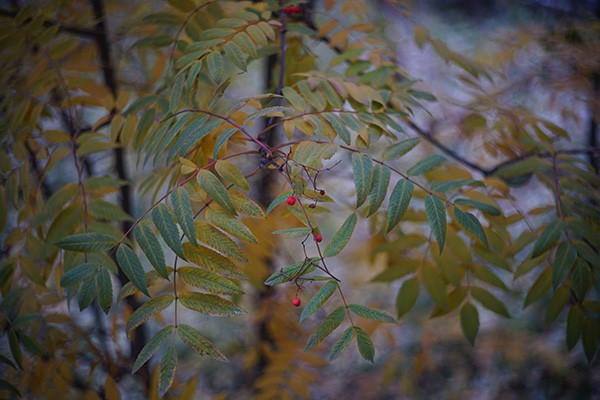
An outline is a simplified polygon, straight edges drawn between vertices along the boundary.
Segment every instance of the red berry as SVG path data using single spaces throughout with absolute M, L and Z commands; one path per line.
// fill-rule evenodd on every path
M 323 238 L 321 234 L 317 233 L 314 236 L 314 240 L 318 243 L 322 242 Z
M 291 206 L 295 205 L 296 201 L 296 198 L 293 196 L 289 196 L 287 199 L 287 204 Z
M 320 193 L 322 196 L 325 195 L 326 191 L 325 193 L 325 190 L 322 189 L 321 188 Z
M 297 297 L 292 300 L 292 304 L 296 307 L 300 306 L 301 304 L 301 300 Z
M 313 209 L 317 206 L 313 203 L 310 203 L 308 207 L 312 209 Z
M 288 15 L 300 13 L 302 9 L 301 6 L 288 6 L 283 9 L 284 13 Z

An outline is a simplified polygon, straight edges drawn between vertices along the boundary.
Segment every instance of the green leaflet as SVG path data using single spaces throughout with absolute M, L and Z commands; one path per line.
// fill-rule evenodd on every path
M 412 167 L 407 170 L 408 175 L 416 176 L 424 174 L 437 168 L 447 160 L 441 155 L 433 155 L 423 159 L 418 162 Z
M 424 263 L 421 268 L 421 279 L 423 284 L 438 308 L 444 311 L 448 306 L 448 297 L 446 291 L 446 286 L 441 275 L 433 265 L 429 263 Z
M 546 323 L 550 323 L 554 321 L 558 316 L 564 307 L 568 302 L 570 297 L 570 293 L 566 288 L 561 286 L 557 289 L 552 297 L 549 302 L 546 310 L 545 321 Z
M 235 237 L 242 240 L 252 243 L 257 243 L 257 240 L 253 233 L 237 218 L 218 212 L 211 208 L 210 208 L 205 211 L 205 217 L 207 221 Z
M 178 297 L 181 304 L 188 309 L 200 312 L 200 313 L 212 316 L 223 317 L 246 314 L 244 310 L 235 305 L 230 301 L 215 295 L 192 292 L 188 292 L 186 293 L 181 293 Z
M 225 130 L 219 135 L 219 136 L 215 144 L 213 151 L 213 156 L 215 159 L 219 157 L 218 156 L 219 152 L 222 147 L 238 130 L 237 128 L 229 128 Z
M 287 239 L 288 238 L 295 238 L 306 237 L 312 233 L 311 229 L 306 227 L 303 227 L 299 228 L 288 228 L 275 231 L 271 233 L 275 235 L 282 234 L 286 234 Z
M 99 305 L 107 315 L 110 310 L 112 302 L 113 292 L 112 284 L 109 271 L 106 268 L 102 267 L 97 270 L 95 282 L 96 284 L 96 291 Z
M 531 287 L 529 291 L 526 296 L 523 307 L 524 308 L 538 300 L 547 293 L 551 286 L 551 282 L 552 274 L 551 268 L 546 268 L 538 277 Z
M 325 100 L 321 94 L 318 91 L 314 92 L 311 89 L 306 79 L 301 81 L 297 82 L 297 87 L 300 91 L 300 92 L 304 99 L 306 99 L 315 109 L 320 111 L 324 109 L 327 105 Z
M 389 266 L 381 272 L 371 279 L 371 282 L 391 282 L 401 278 L 416 271 L 421 264 L 421 260 L 403 260 L 401 261 Z
M 185 259 L 181 242 L 179 238 L 179 232 L 172 215 L 167 206 L 161 203 L 156 206 L 152 211 L 152 219 L 159 231 L 165 242 L 180 258 Z
M 425 209 L 429 225 L 440 249 L 440 254 L 442 253 L 445 242 L 446 230 L 446 211 L 444 203 L 441 199 L 433 195 L 427 195 L 425 198 Z
M 540 171 L 546 168 L 551 166 L 550 162 L 536 157 L 530 157 L 520 161 L 516 162 L 498 169 L 495 173 L 496 176 L 503 178 L 513 178 L 518 177 L 535 172 Z
M 507 291 L 509 291 L 507 287 L 501 279 L 493 272 L 487 267 L 477 264 L 471 266 L 471 271 L 474 277 L 481 281 L 501 289 Z
M 154 153 L 154 162 L 156 162 L 157 158 L 164 153 L 165 150 L 171 147 L 171 145 L 176 138 L 180 133 L 181 128 L 194 116 L 192 113 L 188 113 L 184 114 L 180 114 L 174 117 L 176 121 L 168 130 L 162 137 L 156 136 L 155 139 L 159 139 L 158 143 L 154 140 L 151 146 L 149 146 L 149 151 L 146 160 L 150 154 Z
M 243 293 L 239 285 L 227 279 L 209 271 L 194 267 L 178 267 L 177 272 L 178 276 L 186 283 L 197 288 L 199 288 L 213 294 L 239 294 Z
M 336 255 L 346 246 L 350 239 L 355 228 L 357 221 L 357 216 L 353 213 L 347 218 L 331 240 L 326 247 L 323 252 L 324 257 L 332 257 Z
M 396 299 L 396 314 L 398 318 L 400 318 L 412 309 L 417 300 L 419 293 L 419 281 L 415 278 L 410 278 L 405 281 L 402 285 L 398 292 Z
M 235 191 L 231 191 L 230 195 L 234 203 L 236 210 L 240 213 L 251 217 L 260 218 L 265 218 L 265 213 L 261 207 L 247 196 L 243 193 Z
M 159 331 L 156 335 L 151 338 L 142 349 L 138 355 L 136 359 L 132 368 L 132 373 L 134 373 L 142 367 L 159 349 L 172 335 L 173 329 L 174 331 L 174 326 L 167 326 Z
M 248 35 L 244 32 L 240 32 L 234 36 L 233 41 L 246 53 L 252 58 L 257 58 L 257 51 L 256 47 Z
M 122 286 L 120 290 L 117 298 L 117 302 L 119 302 L 125 298 L 139 292 L 139 290 L 132 282 L 128 282 Z M 164 279 L 155 269 L 144 274 L 147 287 L 151 287 L 160 281 Z M 172 266 L 166 268 L 167 278 L 173 270 Z
M 384 149 L 382 156 L 382 160 L 385 161 L 395 160 L 401 157 L 413 149 L 416 145 L 420 143 L 420 138 L 416 137 L 414 138 L 407 139 L 389 146 Z
M 76 285 L 80 283 L 86 278 L 97 271 L 97 265 L 92 263 L 83 263 L 65 272 L 61 278 L 60 283 L 61 287 L 66 288 Z
M 278 205 L 286 201 L 288 197 L 292 195 L 292 191 L 286 191 L 275 198 L 268 207 L 265 212 L 267 216 L 268 215 L 269 215 L 272 210 Z
M 469 303 L 465 303 L 460 311 L 460 318 L 461 326 L 463 333 L 468 340 L 473 346 L 479 329 L 479 315 L 477 309 L 473 304 Z
M 570 350 L 576 345 L 580 338 L 582 333 L 583 328 L 584 314 L 579 304 L 575 304 L 571 306 L 567 319 L 566 336 L 566 343 L 569 350 Z
M 478 219 L 473 215 L 469 213 L 461 211 L 458 207 L 454 207 L 454 212 L 457 222 L 468 232 L 483 242 L 488 247 L 488 241 L 482 226 Z
M 176 110 L 181 100 L 183 90 L 185 75 L 184 73 L 178 73 L 172 87 L 170 94 L 170 98 L 169 111 L 172 112 Z
M 190 200 L 187 192 L 184 187 L 179 187 L 172 192 L 170 198 L 173 209 L 178 222 L 186 236 L 193 244 L 197 244 L 194 225 L 194 219 Z
M 323 165 L 322 160 L 329 159 L 334 156 L 339 149 L 339 145 L 330 143 L 318 143 L 311 141 L 302 141 L 294 148 L 293 159 L 299 164 L 309 168 L 321 169 Z
M 283 95 L 294 108 L 301 112 L 304 112 L 306 107 L 306 102 L 303 97 L 298 94 L 293 88 L 285 86 L 282 90 Z
M 223 49 L 225 54 L 230 61 L 236 66 L 243 71 L 246 71 L 247 67 L 247 57 L 242 51 L 238 45 L 232 41 L 225 43 Z
M 284 118 L 285 116 L 284 112 L 289 110 L 289 108 L 281 106 L 271 106 L 273 107 L 268 107 L 260 109 L 248 116 L 244 121 L 244 125 L 248 125 L 257 119 L 263 117 Z
M 217 172 L 225 182 L 228 182 L 241 189 L 247 191 L 251 189 L 246 179 L 240 170 L 230 162 L 224 160 L 220 160 L 216 163 L 215 168 Z
M 207 170 L 201 170 L 198 174 L 197 179 L 200 186 L 216 203 L 234 215 L 236 214 L 234 204 L 225 187 L 217 177 Z
M 447 296 L 447 307 L 441 308 L 436 305 L 433 309 L 430 318 L 440 317 L 448 314 L 458 308 L 463 302 L 467 294 L 467 289 L 461 286 L 459 286 L 449 292 Z
M 213 250 L 203 246 L 194 246 L 190 243 L 184 243 L 183 245 L 185 254 L 186 254 L 188 261 L 203 267 L 209 270 L 217 272 L 231 278 L 238 279 L 244 279 L 245 275 L 241 272 L 234 262 Z
M 356 334 L 356 339 L 359 351 L 359 352 L 364 359 L 373 363 L 374 361 L 375 348 L 371 339 L 368 335 L 362 328 L 358 327 L 354 327 Z
M 167 348 L 162 357 L 159 368 L 159 380 L 158 391 L 159 397 L 163 397 L 170 387 L 172 383 L 174 378 L 177 361 L 177 353 L 174 345 L 170 344 Z
M 204 221 L 196 221 L 196 231 L 198 240 L 202 242 L 228 257 L 241 262 L 247 262 L 247 260 L 238 244 L 218 229 Z
M 188 125 L 177 138 L 171 147 L 167 159 L 167 163 L 170 164 L 176 156 L 184 155 L 204 137 L 209 134 L 215 129 L 222 124 L 222 120 L 214 119 L 206 123 L 209 117 L 206 115 L 201 115 L 188 124 Z
M 303 310 L 300 317 L 300 323 L 309 316 L 315 312 L 328 300 L 338 287 L 338 283 L 334 280 L 330 280 L 323 286 L 319 290 L 306 305 Z
M 534 244 L 534 248 L 532 254 L 532 259 L 542 254 L 551 248 L 556 242 L 560 237 L 564 229 L 564 225 L 560 220 L 556 219 L 547 225 L 546 227 Z
M 368 217 L 375 213 L 381 205 L 386 195 L 390 179 L 391 171 L 387 166 L 380 164 L 376 164 L 373 169 L 373 174 L 371 190 L 369 196 L 369 208 L 367 214 Z
M 161 296 L 155 297 L 145 303 L 132 313 L 126 325 L 126 329 L 129 335 L 131 331 L 168 307 L 173 303 L 174 297 L 171 295 L 165 295 Z
M 307 274 L 315 270 L 320 260 L 319 258 L 315 257 L 310 259 L 306 259 L 301 262 L 292 265 L 284 268 L 280 271 L 273 273 L 264 283 L 265 285 L 272 286 L 287 282 L 296 278 L 297 277 Z
M 480 287 L 476 286 L 471 286 L 470 289 L 471 296 L 476 300 L 484 307 L 500 315 L 505 317 L 510 318 L 510 315 L 507 310 L 504 304 L 496 297 L 486 290 Z
M 572 278 L 572 282 L 573 290 L 575 294 L 579 301 L 583 301 L 587 291 L 592 283 L 592 276 L 591 271 L 587 263 L 583 259 L 578 259 L 573 269 Z
M 146 281 L 143 267 L 138 257 L 133 250 L 124 244 L 121 244 L 117 250 L 117 260 L 121 268 L 129 280 L 143 293 L 149 296 L 149 293 L 147 289 Z
M 574 264 L 577 258 L 577 251 L 575 247 L 571 245 L 568 241 L 564 241 L 559 245 L 554 258 L 552 273 L 552 285 L 554 289 L 561 285 L 569 275 Z
M 323 114 L 324 119 L 328 121 L 331 126 L 341 140 L 349 146 L 351 142 L 351 135 L 347 128 L 340 118 L 337 114 L 330 113 Z
M 480 187 L 484 186 L 483 182 L 478 180 L 466 179 L 461 180 L 447 181 L 442 181 L 436 182 L 431 185 L 431 190 L 437 192 L 444 192 L 455 189 L 460 188 L 467 185 Z
M 61 239 L 54 243 L 54 245 L 65 250 L 84 252 L 103 251 L 111 249 L 115 245 L 116 241 L 113 237 L 103 233 L 95 232 L 89 232 L 87 233 L 81 233 L 70 235 Z
M 390 323 L 396 323 L 393 317 L 382 311 L 376 309 L 361 305 L 355 304 L 350 304 L 349 307 L 351 311 L 355 314 L 364 318 L 370 319 L 372 320 Z
M 365 201 L 370 191 L 372 183 L 372 162 L 371 158 L 363 154 L 357 153 L 352 153 L 352 166 L 357 199 L 356 208 L 359 208 Z
M 18 338 L 17 333 L 15 329 L 11 327 L 8 330 L 9 348 L 10 346 L 11 353 L 15 362 L 21 370 L 23 370 L 22 355 L 21 347 L 20 347 Z
M 463 205 L 472 207 L 477 209 L 489 215 L 494 216 L 500 216 L 501 214 L 500 210 L 496 206 L 469 199 L 460 198 L 455 200 L 454 203 L 458 205 Z
M 220 51 L 212 51 L 207 55 L 205 59 L 208 70 L 209 75 L 211 79 L 215 84 L 219 84 L 223 78 L 223 59 Z
M 94 199 L 88 202 L 88 210 L 89 214 L 98 219 L 102 219 L 110 221 L 131 221 L 132 217 L 116 205 L 101 199 Z
M 396 183 L 389 200 L 386 233 L 389 233 L 400 221 L 408 206 L 413 193 L 414 185 L 408 179 L 402 179 Z
M 86 308 L 91 305 L 94 300 L 97 296 L 95 275 L 91 275 L 86 278 L 83 282 L 78 294 L 78 305 L 81 312 Z
M 147 224 L 141 223 L 134 229 L 134 236 L 138 244 L 156 271 L 163 277 L 168 279 L 168 276 L 165 258 L 161 245 L 151 228 Z
M 217 349 L 214 346 L 211 342 L 204 338 L 198 330 L 186 324 L 179 324 L 177 330 L 179 336 L 183 342 L 184 342 L 200 355 L 207 355 L 217 360 L 227 362 L 227 358 Z
M 355 332 L 353 327 L 348 327 L 343 333 L 335 343 L 332 348 L 331 352 L 329 356 L 329 361 L 332 361 L 339 357 L 342 353 L 349 345 L 351 341 L 354 336 L 354 332 Z
M 345 313 L 344 307 L 339 307 L 330 313 L 310 336 L 308 339 L 307 344 L 304 350 L 309 350 L 322 341 L 341 324 L 344 319 Z

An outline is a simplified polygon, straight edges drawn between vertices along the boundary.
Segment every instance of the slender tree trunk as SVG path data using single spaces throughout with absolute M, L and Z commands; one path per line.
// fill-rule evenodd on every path
M 106 23 L 106 14 L 104 4 L 102 0 L 90 0 L 93 9 L 95 20 L 96 41 L 100 56 L 104 82 L 116 100 L 118 96 L 118 82 L 116 76 L 116 68 L 111 57 L 110 45 Z M 130 342 L 130 355 L 132 363 L 146 343 L 146 333 L 143 324 L 135 329 L 133 337 Z M 115 168 L 117 177 L 122 180 L 129 181 L 125 155 L 122 148 L 118 148 L 114 150 Z M 123 210 L 129 214 L 133 213 L 133 205 L 129 185 L 125 185 L 120 187 L 120 205 Z M 150 372 L 148 366 L 144 365 L 136 374 L 142 378 L 144 386 L 148 389 L 150 382 Z M 126 302 L 133 311 L 140 307 L 140 302 L 133 296 L 128 296 Z M 119 279 L 122 285 L 129 281 L 119 268 Z M 130 221 L 124 221 L 121 228 L 126 233 L 131 227 Z

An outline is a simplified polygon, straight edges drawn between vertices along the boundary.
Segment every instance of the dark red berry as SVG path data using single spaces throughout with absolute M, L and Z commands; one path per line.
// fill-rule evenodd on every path
M 325 193 L 325 190 L 322 189 L 321 188 L 320 193 L 322 196 L 325 195 L 326 191 Z
M 295 205 L 296 201 L 296 198 L 293 196 L 289 196 L 287 199 L 287 203 L 290 207 L 291 206 Z
M 292 300 L 292 304 L 296 307 L 300 306 L 301 304 L 301 300 L 297 297 Z
M 311 203 L 310 205 L 309 203 L 309 208 L 313 209 L 317 206 L 313 203 Z
M 301 13 L 300 12 L 302 11 L 302 7 L 300 6 L 288 6 L 283 9 L 283 12 L 288 15 Z
M 321 234 L 317 233 L 315 234 L 314 235 L 314 240 L 318 243 L 322 242 L 323 238 Z

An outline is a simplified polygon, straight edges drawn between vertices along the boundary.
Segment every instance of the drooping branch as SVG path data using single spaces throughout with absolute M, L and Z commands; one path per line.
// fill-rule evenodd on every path
M 43 27 L 49 28 L 54 26 L 58 26 L 60 32 L 64 32 L 72 34 L 79 36 L 90 38 L 96 38 L 100 35 L 99 32 L 94 29 L 92 29 L 63 24 L 56 21 L 50 20 L 43 20 Z M 0 9 L 0 16 L 4 16 L 13 18 L 17 16 L 17 11 L 15 11 Z M 28 18 L 22 23 L 28 23 L 32 21 L 32 18 Z

